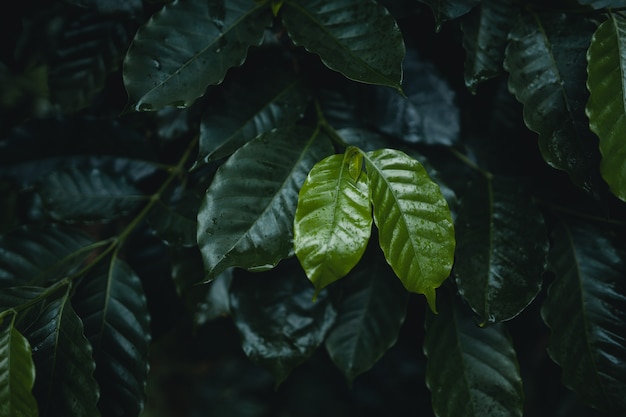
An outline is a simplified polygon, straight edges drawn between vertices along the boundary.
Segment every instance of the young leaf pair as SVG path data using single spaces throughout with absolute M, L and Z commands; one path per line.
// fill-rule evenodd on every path
M 364 252 L 371 234 L 371 226 L 374 221 L 379 231 L 379 243 L 387 261 L 408 291 L 425 295 L 431 309 L 436 312 L 435 291 L 449 275 L 453 263 L 455 246 L 454 228 L 449 207 L 438 185 L 431 180 L 423 166 L 416 160 L 398 150 L 387 149 L 365 152 L 355 147 L 349 147 L 344 154 L 332 155 L 319 162 L 313 167 L 300 191 L 294 222 L 294 241 L 295 253 L 307 275 L 318 291 L 348 274 L 359 261 Z

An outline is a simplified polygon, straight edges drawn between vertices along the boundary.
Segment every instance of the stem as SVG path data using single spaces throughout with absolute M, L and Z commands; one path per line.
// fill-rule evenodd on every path
M 479 166 L 473 161 L 466 156 L 466 155 L 455 149 L 451 147 L 447 149 L 458 159 L 466 165 L 472 169 L 478 172 L 486 178 L 491 179 L 494 175 L 490 172 L 485 170 Z
M 318 121 L 318 125 L 324 132 L 330 136 L 331 140 L 339 145 L 345 149 L 351 146 L 345 142 L 337 132 L 327 121 L 324 115 L 318 100 L 315 100 L 315 106 L 316 114 Z

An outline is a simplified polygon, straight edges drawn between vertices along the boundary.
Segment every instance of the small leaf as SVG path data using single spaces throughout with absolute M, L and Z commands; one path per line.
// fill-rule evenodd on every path
M 427 358 L 426 383 L 431 391 L 434 414 L 441 417 L 484 417 L 521 417 L 523 413 L 523 387 L 515 351 L 505 327 L 501 324 L 481 328 L 477 326 L 459 301 L 447 292 L 441 298 L 439 315 L 428 314 L 425 325 L 426 333 L 423 348 Z
M 362 158 L 362 154 L 357 150 L 349 148 L 345 154 L 329 156 L 316 164 L 311 170 L 299 194 L 294 223 L 294 241 L 295 253 L 308 277 L 318 290 L 343 277 L 357 264 L 364 252 L 371 233 L 372 219 L 369 197 L 367 176 L 363 175 L 361 180 L 355 180 L 350 170 L 353 158 Z
M 15 324 L 16 312 L 9 310 L 0 313 L 0 415 L 16 417 L 38 417 L 37 403 L 32 393 L 35 379 L 35 368 L 31 354 L 31 348 L 27 339 L 16 329 Z
M 473 8 L 479 4 L 481 0 L 419 0 L 420 2 L 429 6 L 434 16 L 436 25 L 436 30 L 439 31 L 443 23 L 447 21 L 453 20 L 462 16 L 469 12 Z
M 549 268 L 556 274 L 556 279 L 550 286 L 542 310 L 544 320 L 551 330 L 548 352 L 553 360 L 561 366 L 563 383 L 578 394 L 582 401 L 611 415 L 623 415 L 626 410 L 626 364 L 623 360 L 626 355 L 626 294 L 624 278 L 626 271 L 626 256 L 621 241 L 616 241 L 610 232 L 592 225 L 569 221 L 560 221 L 553 233 L 553 245 L 548 256 Z
M 332 152 L 332 146 L 328 137 L 317 130 L 299 125 L 273 130 L 249 142 L 232 155 L 218 170 L 204 197 L 198 216 L 197 240 L 203 257 L 208 282 L 228 267 L 239 267 L 248 269 L 271 268 L 281 260 L 293 254 L 293 222 L 300 188 L 313 165 Z
M 148 21 L 137 33 L 127 53 L 124 63 L 124 81 L 131 103 L 135 110 L 157 110 L 166 106 L 187 107 L 204 94 L 208 86 L 219 84 L 224 78 L 228 69 L 242 64 L 247 56 L 248 49 L 262 42 L 265 28 L 271 23 L 271 12 L 264 1 L 240 0 L 197 0 L 177 1 L 167 4 Z
M 599 137 L 599 146 L 602 157 L 600 167 L 601 173 L 613 194 L 622 200 L 626 201 L 626 166 L 623 162 L 626 158 L 626 147 L 623 142 L 626 131 L 626 17 L 620 14 L 611 14 L 609 19 L 599 26 L 593 36 L 587 55 L 588 67 L 588 73 L 587 84 L 590 94 L 586 109 L 591 130 Z
M 373 207 L 374 220 L 379 230 L 379 241 L 388 263 L 409 291 L 425 295 L 431 309 L 436 312 L 435 299 L 435 291 L 449 275 L 454 259 L 455 244 L 454 229 L 450 211 L 438 185 L 431 180 L 424 168 L 419 162 L 400 151 L 387 149 L 365 153 L 366 168 L 370 183 L 370 196 Z
M 401 92 L 402 72 L 401 64 L 405 53 L 405 48 L 402 34 L 396 22 L 384 7 L 371 0 L 337 0 L 330 2 L 323 0 L 291 0 L 285 2 L 282 8 L 282 22 L 293 42 L 320 56 L 323 63 L 329 68 L 339 72 L 351 80 L 372 84 L 389 86 Z

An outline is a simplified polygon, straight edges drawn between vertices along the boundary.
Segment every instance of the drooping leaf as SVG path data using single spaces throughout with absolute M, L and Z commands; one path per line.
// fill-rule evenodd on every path
M 611 415 L 622 415 L 626 410 L 626 363 L 623 359 L 626 355 L 626 284 L 623 279 L 626 272 L 626 255 L 621 244 L 606 230 L 592 225 L 569 221 L 559 223 L 553 233 L 553 245 L 548 256 L 549 267 L 557 277 L 549 288 L 542 310 L 542 316 L 551 330 L 548 351 L 552 359 L 562 367 L 562 379 L 564 384 L 577 393 L 582 401 Z
M 92 239 L 80 230 L 53 226 L 44 227 L 30 226 L 23 226 L 0 237 L 0 287 L 4 288 L 16 286 L 39 285 L 45 284 L 52 280 L 61 278 L 75 272 L 80 265 L 89 255 L 94 248 Z
M 505 327 L 501 324 L 480 328 L 475 323 L 460 301 L 456 299 L 447 291 L 440 299 L 438 315 L 428 314 L 425 325 L 426 333 L 423 348 L 427 359 L 426 382 L 432 394 L 432 402 L 435 415 L 442 417 L 464 416 L 469 417 L 521 417 L 523 413 L 524 396 L 521 377 L 515 351 Z
M 30 323 L 25 333 L 32 346 L 33 358 L 37 372 L 34 389 L 34 393 L 37 398 L 41 417 L 65 415 L 80 416 L 100 416 L 96 405 L 99 398 L 99 387 L 93 376 L 95 368 L 91 345 L 84 335 L 82 322 L 72 307 L 68 288 L 59 297 L 46 303 L 40 316 L 34 323 Z
M 370 196 L 373 207 L 373 217 L 379 232 L 379 242 L 388 262 L 407 290 L 425 295 L 431 310 L 436 311 L 435 299 L 436 295 L 435 291 L 449 275 L 454 259 L 455 243 L 454 228 L 449 207 L 437 184 L 432 181 L 423 167 L 419 162 L 400 151 L 389 149 L 383 149 L 364 154 L 370 183 Z
M 457 244 L 454 272 L 459 291 L 485 324 L 508 320 L 518 315 L 537 295 L 542 285 L 548 247 L 548 238 L 542 214 L 529 197 L 527 189 L 521 181 L 514 178 L 480 176 L 472 181 L 465 191 L 456 220 Z
M 294 247 L 295 253 L 308 277 L 318 290 L 345 276 L 359 261 L 365 250 L 371 233 L 372 219 L 369 197 L 368 181 L 360 166 L 352 173 L 350 169 L 352 158 L 363 159 L 362 155 L 358 149 L 350 147 L 345 153 L 330 156 L 317 163 L 310 171 L 300 191 L 294 221 Z
M 519 14 L 518 8 L 514 4 L 512 0 L 487 0 L 481 2 L 480 6 L 475 8 L 461 19 L 461 28 L 463 32 L 463 46 L 466 53 L 464 77 L 466 86 L 474 93 L 478 84 L 500 75 L 503 71 L 503 63 L 508 34 Z
M 588 67 L 588 75 L 587 84 L 590 94 L 586 109 L 590 127 L 599 137 L 599 147 L 602 157 L 600 165 L 601 174 L 609 186 L 612 193 L 621 199 L 626 201 L 626 151 L 624 140 L 626 134 L 626 16 L 616 13 L 599 26 L 593 36 L 587 55 Z
M 151 337 L 150 328 L 150 319 L 143 288 L 139 278 L 125 262 L 114 257 L 108 264 L 102 264 L 103 267 L 92 270 L 78 288 L 74 300 L 76 310 L 83 322 L 85 335 L 91 343 L 96 366 L 94 377 L 99 383 L 101 395 L 98 406 L 103 416 L 138 415 L 143 408 L 148 370 L 148 356 Z
M 244 61 L 249 48 L 262 42 L 265 28 L 271 23 L 271 12 L 265 2 L 244 0 L 195 0 L 181 1 L 177 0 L 166 5 L 158 12 L 137 32 L 124 61 L 124 82 L 129 95 L 129 99 L 135 110 L 157 110 L 166 106 L 187 107 L 204 94 L 208 86 L 219 84 L 224 78 L 229 68 L 241 65 Z
M 377 244 L 370 244 L 361 262 L 342 282 L 343 297 L 337 308 L 337 318 L 326 339 L 325 346 L 333 363 L 340 369 L 349 382 L 370 369 L 397 341 L 400 329 L 406 316 L 409 293 L 394 276 Z
M 314 289 L 295 260 L 291 259 L 280 264 L 275 270 L 262 273 L 258 277 L 245 274 L 235 276 L 231 284 L 230 302 L 232 318 L 241 336 L 243 351 L 252 361 L 268 369 L 273 375 L 277 386 L 284 381 L 293 369 L 310 357 L 323 341 L 326 334 L 334 322 L 336 313 L 326 290 L 321 291 L 313 302 Z
M 193 246 L 197 244 L 196 239 L 197 221 L 196 217 L 201 200 L 199 195 L 190 190 L 183 190 L 178 187 L 173 193 L 169 201 L 159 199 L 148 215 L 147 220 L 157 236 L 169 245 L 174 246 Z
M 273 130 L 249 142 L 232 155 L 219 169 L 205 195 L 198 216 L 198 229 L 197 240 L 202 253 L 208 282 L 227 267 L 239 267 L 249 269 L 268 269 L 293 253 L 293 221 L 297 203 L 299 190 L 312 166 L 333 151 L 329 138 L 318 130 L 301 126 L 293 126 Z
M 16 417 L 38 417 L 37 403 L 32 393 L 35 377 L 35 369 L 31 354 L 31 348 L 29 342 L 15 327 L 16 311 L 8 310 L 0 313 L 0 415 Z
M 419 0 L 420 2 L 429 6 L 434 16 L 436 25 L 436 30 L 439 31 L 443 23 L 447 21 L 453 20 L 462 16 L 469 12 L 473 8 L 479 4 L 481 0 Z
M 504 67 L 509 73 L 509 89 L 523 105 L 524 120 L 528 127 L 539 134 L 539 147 L 544 160 L 553 167 L 568 173 L 572 182 L 585 189 L 591 189 L 590 170 L 592 155 L 590 145 L 594 142 L 584 111 L 588 93 L 584 87 L 586 78 L 585 54 L 594 29 L 593 23 L 578 16 L 560 14 L 556 15 L 545 15 L 540 18 L 529 12 L 522 17 L 511 31 L 509 44 L 506 49 Z M 573 26 L 578 30 L 572 31 Z
M 402 34 L 396 22 L 386 9 L 373 0 L 337 0 L 330 2 L 323 0 L 291 0 L 285 2 L 281 11 L 283 24 L 293 42 L 320 56 L 323 63 L 329 68 L 339 72 L 351 80 L 372 84 L 389 86 L 401 92 L 402 72 L 401 64 L 405 53 L 405 48 Z

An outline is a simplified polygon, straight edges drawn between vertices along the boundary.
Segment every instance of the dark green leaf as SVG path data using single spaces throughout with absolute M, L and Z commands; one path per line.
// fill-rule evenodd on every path
M 265 28 L 271 23 L 271 13 L 265 2 L 246 0 L 197 0 L 175 1 L 166 5 L 149 20 L 137 33 L 129 49 L 124 62 L 124 81 L 131 103 L 136 110 L 157 110 L 166 106 L 187 107 L 204 94 L 207 86 L 219 84 L 224 78 L 228 69 L 243 64 L 249 48 L 262 42 Z
M 80 285 L 74 298 L 77 312 L 83 320 L 85 334 L 91 343 L 96 366 L 95 377 L 100 386 L 101 395 L 98 406 L 104 416 L 113 416 L 138 415 L 143 408 L 145 396 L 144 392 L 148 370 L 148 354 L 151 337 L 149 324 L 150 320 L 143 288 L 139 278 L 126 263 L 114 257 L 110 263 L 92 271 Z
M 485 417 L 521 417 L 523 413 L 523 388 L 515 351 L 506 329 L 501 323 L 484 328 L 479 328 L 461 303 L 447 292 L 440 300 L 438 315 L 428 314 L 426 322 L 426 333 L 423 350 L 427 357 L 426 382 L 432 393 L 433 410 L 438 417 Z
M 282 21 L 294 43 L 320 56 L 325 65 L 352 80 L 372 84 L 390 86 L 401 92 L 402 72 L 401 64 L 405 53 L 404 40 L 396 22 L 386 9 L 373 0 L 336 0 L 331 2 L 324 0 L 286 0 L 282 8 Z
M 582 5 L 588 5 L 597 10 L 601 9 L 618 8 L 623 8 L 624 4 L 623 0 L 577 0 L 578 3 Z
M 99 13 L 119 13 L 136 14 L 142 10 L 142 0 L 65 0 L 69 3 L 97 11 Z
M 242 337 L 242 348 L 250 359 L 271 371 L 277 385 L 284 381 L 293 369 L 310 357 L 323 341 L 326 334 L 334 322 L 336 316 L 336 312 L 330 301 L 328 293 L 324 290 L 319 293 L 317 300 L 313 301 L 314 289 L 295 260 L 287 260 L 272 271 L 253 276 L 248 274 L 236 275 L 231 285 L 230 303 L 233 320 Z
M 276 129 L 249 142 L 232 155 L 219 169 L 205 195 L 198 216 L 198 229 L 197 240 L 203 256 L 208 282 L 227 267 L 238 267 L 250 269 L 265 269 L 273 267 L 282 259 L 293 254 L 293 221 L 297 203 L 299 190 L 315 163 L 332 153 L 332 146 L 327 136 L 311 128 L 299 126 Z
M 336 321 L 326 339 L 325 346 L 332 360 L 347 378 L 350 383 L 359 375 L 369 370 L 396 342 L 406 315 L 409 294 L 393 274 L 376 244 L 370 244 L 364 257 L 359 264 L 342 282 L 343 298 L 338 306 Z
M 8 310 L 0 313 L 0 415 L 15 417 L 38 417 L 37 403 L 32 393 L 35 377 L 35 368 L 31 354 L 31 348 L 29 342 L 15 327 L 15 321 L 16 315 L 15 311 Z
M 167 201 L 159 199 L 150 212 L 147 218 L 148 222 L 158 237 L 171 246 L 193 246 L 197 244 L 196 239 L 197 221 L 196 217 L 201 201 L 201 197 L 197 194 L 191 191 L 187 190 L 176 189 L 172 197 Z
M 626 17 L 619 14 L 611 14 L 609 19 L 599 26 L 594 34 L 588 52 L 588 75 L 587 84 L 590 94 L 586 109 L 592 131 L 597 134 L 600 140 L 599 146 L 602 157 L 600 167 L 601 173 L 614 195 L 621 199 L 626 201 L 626 151 L 623 140 L 626 135 L 626 68 Z
M 421 2 L 428 5 L 432 10 L 435 20 L 437 32 L 441 29 L 442 24 L 447 21 L 456 19 L 464 15 L 480 3 L 480 0 L 418 0 Z
M 400 151 L 386 149 L 366 153 L 365 158 L 370 184 L 370 196 L 373 206 L 374 220 L 379 230 L 379 242 L 387 260 L 408 291 L 425 295 L 431 309 L 436 312 L 436 290 L 449 275 L 453 264 L 455 247 L 454 229 L 450 211 L 438 185 L 431 180 L 424 168 L 419 162 Z
M 553 360 L 563 368 L 563 383 L 576 392 L 583 401 L 598 409 L 608 411 L 610 415 L 622 415 L 626 410 L 626 363 L 623 359 L 626 355 L 626 285 L 624 278 L 626 271 L 626 256 L 621 242 L 614 242 L 610 232 L 593 226 L 572 222 L 558 224 L 553 235 L 553 244 L 548 257 L 549 267 L 556 275 L 556 279 L 549 288 L 547 297 L 543 305 L 542 314 L 551 331 L 548 351 Z
M 590 188 L 590 145 L 593 141 L 584 112 L 584 105 L 587 100 L 587 92 L 584 87 L 586 78 L 585 54 L 594 28 L 593 24 L 578 17 L 562 15 L 547 15 L 540 20 L 538 16 L 527 13 L 512 30 L 506 52 L 504 66 L 509 73 L 509 89 L 524 106 L 524 119 L 527 126 L 539 134 L 539 147 L 543 157 L 548 164 L 569 174 L 571 181 L 577 185 L 586 189 Z M 578 30 L 572 31 L 573 26 Z
M 520 180 L 502 177 L 479 177 L 468 186 L 462 199 L 456 221 L 457 240 L 456 261 L 454 267 L 454 273 L 460 292 L 485 324 L 508 320 L 519 314 L 536 296 L 541 288 L 548 247 L 547 234 L 542 214 L 529 197 L 529 193 Z
M 300 191 L 294 221 L 294 243 L 295 253 L 308 277 L 318 290 L 343 277 L 358 263 L 365 250 L 371 233 L 372 219 L 367 178 L 359 163 L 355 173 L 350 172 L 351 160 L 355 158 L 362 161 L 363 157 L 359 150 L 351 147 L 343 154 L 330 156 L 317 163 L 311 170 Z

